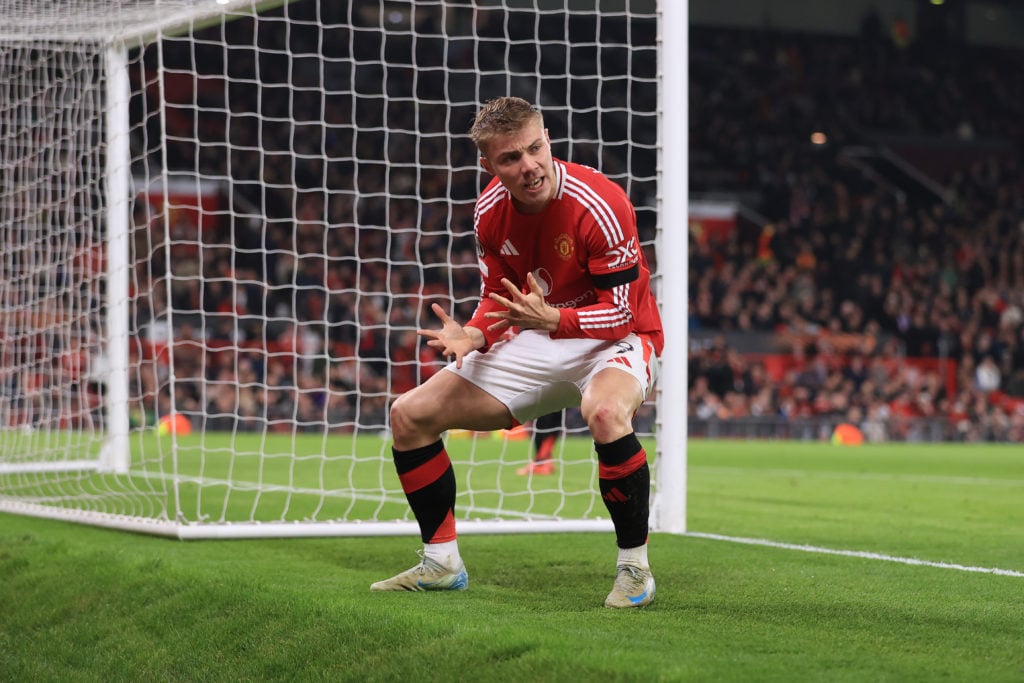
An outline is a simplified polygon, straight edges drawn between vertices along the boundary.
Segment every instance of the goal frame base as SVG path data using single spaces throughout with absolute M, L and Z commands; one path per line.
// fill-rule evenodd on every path
M 54 507 L 0 497 L 0 512 L 29 516 L 185 540 L 269 539 L 280 538 L 353 537 L 419 536 L 419 527 L 414 521 L 286 522 L 202 523 L 182 523 L 169 520 L 147 519 L 126 515 Z M 613 532 L 615 527 L 609 519 L 586 519 L 582 520 L 462 520 L 457 522 L 459 535 L 484 535 L 548 533 Z

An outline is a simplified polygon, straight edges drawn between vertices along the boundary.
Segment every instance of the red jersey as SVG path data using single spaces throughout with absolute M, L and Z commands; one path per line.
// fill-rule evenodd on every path
M 507 278 L 527 293 L 527 273 L 532 272 L 542 288 L 546 303 L 561 310 L 558 329 L 549 335 L 553 338 L 586 338 L 618 340 L 633 332 L 649 337 L 659 356 L 665 343 L 660 314 L 650 287 L 650 270 L 639 244 L 635 210 L 622 188 L 593 168 L 553 159 L 556 181 L 554 198 L 540 214 L 522 214 L 514 208 L 510 194 L 494 177 L 477 200 L 474 219 L 481 275 L 481 301 L 468 325 L 483 331 L 487 348 L 503 333 L 487 331 L 496 320 L 483 318 L 485 313 L 503 309 L 487 297 L 491 292 L 508 295 L 500 279 Z

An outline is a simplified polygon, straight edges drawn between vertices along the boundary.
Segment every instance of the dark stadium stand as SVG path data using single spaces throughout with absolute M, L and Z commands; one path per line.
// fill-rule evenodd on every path
M 690 434 L 824 438 L 838 421 L 860 423 L 869 439 L 1024 440 L 1024 176 L 1019 161 L 1024 135 L 1024 50 L 963 45 L 944 51 L 925 39 L 894 40 L 888 30 L 843 37 L 747 29 L 705 27 L 692 31 L 690 82 L 690 196 L 735 202 L 742 212 L 734 227 L 710 239 L 690 231 Z M 224 199 L 266 217 L 263 227 L 221 223 L 203 231 L 203 240 L 227 245 L 230 230 L 255 251 L 212 250 L 199 278 L 184 285 L 171 306 L 198 313 L 206 302 L 232 300 L 236 309 L 204 311 L 227 320 L 225 338 L 241 343 L 242 367 L 270 386 L 263 392 L 244 383 L 236 409 L 216 409 L 225 428 L 254 428 L 262 415 L 321 430 L 325 415 L 381 421 L 388 401 L 416 381 L 415 365 L 437 363 L 427 350 L 418 355 L 411 335 L 430 297 L 452 297 L 458 315 L 467 318 L 476 294 L 470 203 L 480 183 L 472 150 L 453 150 L 457 184 L 449 188 L 445 170 L 422 169 L 421 197 L 387 197 L 384 164 L 366 160 L 355 175 L 348 140 L 321 122 L 342 118 L 347 102 L 308 103 L 306 120 L 277 129 L 270 117 L 232 134 L 278 149 L 281 165 L 261 177 L 256 154 L 239 145 L 227 157 L 183 147 L 169 155 L 186 167 L 198 162 L 231 175 L 234 194 Z M 358 376 L 339 359 L 310 367 L 274 360 L 325 324 L 332 358 L 354 349 L 361 362 Z M 207 362 L 218 374 L 179 383 L 178 409 L 201 411 L 199 383 L 239 384 L 228 363 Z M 589 114 L 573 120 L 573 134 L 651 122 L 614 115 L 604 122 Z M 328 169 L 312 156 L 290 156 L 297 125 L 326 149 Z M 449 120 L 468 121 L 429 103 L 419 111 L 419 128 L 446 133 Z M 390 308 L 350 294 L 357 283 L 364 291 L 396 293 Z M 163 277 L 162 250 L 139 267 L 145 278 Z M 260 64 L 264 79 L 288 78 L 269 53 Z M 636 182 L 630 188 L 638 205 L 650 206 L 651 182 Z M 223 354 L 208 321 L 202 352 Z M 370 122 L 403 125 L 384 111 L 364 111 Z M 552 127 L 569 125 L 573 104 L 553 114 Z M 163 340 L 138 347 L 158 364 Z M 353 390 L 339 398 L 316 389 L 328 383 Z M 314 189 L 325 172 L 334 191 L 327 199 Z M 419 235 L 414 256 L 411 240 L 387 239 L 387 231 Z M 440 264 L 451 263 L 457 291 L 450 292 Z M 283 326 L 273 311 L 295 314 L 299 328 Z M 610 172 L 624 182 L 641 169 L 623 166 Z M 276 107 L 272 87 L 264 89 L 264 115 Z M 383 255 L 397 264 L 389 272 L 372 260 Z M 649 149 L 631 163 L 654 164 Z M 653 72 L 653 64 L 640 60 L 632 68 Z M 190 344 L 179 325 L 174 344 Z M 285 403 L 269 406 L 278 387 Z M 596 91 L 578 90 L 590 106 Z M 234 107 L 255 96 L 239 92 Z M 199 125 L 222 125 L 212 116 Z M 227 30 L 247 31 L 242 21 Z

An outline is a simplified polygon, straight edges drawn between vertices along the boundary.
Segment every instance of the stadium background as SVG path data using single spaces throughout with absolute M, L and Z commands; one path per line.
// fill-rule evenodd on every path
M 1022 90 L 1021 13 L 1009 3 L 920 1 L 831 4 L 737 0 L 691 3 L 690 124 L 690 436 L 743 436 L 827 439 L 838 423 L 856 423 L 869 440 L 1024 441 L 1024 201 L 1020 164 Z M 213 105 L 208 110 L 169 106 L 167 164 L 231 179 L 195 201 L 196 211 L 174 211 L 171 249 L 149 242 L 148 223 L 165 219 L 159 207 L 141 195 L 135 209 L 137 289 L 155 293 L 134 308 L 137 421 L 150 423 L 171 408 L 201 420 L 205 429 L 349 430 L 384 425 L 388 401 L 438 368 L 438 360 L 412 336 L 426 299 L 449 296 L 460 320 L 472 311 L 477 288 L 471 231 L 471 204 L 480 183 L 472 148 L 437 139 L 416 158 L 437 160 L 419 169 L 419 198 L 387 193 L 411 183 L 394 164 L 402 138 L 389 138 L 389 165 L 375 148 L 386 144 L 361 131 L 357 162 L 324 165 L 316 150 L 344 150 L 349 143 L 328 124 L 345 118 L 352 103 L 324 101 L 299 87 L 278 98 L 273 83 L 304 74 L 302 60 L 272 48 L 304 42 L 302 14 L 314 5 L 300 2 L 291 5 L 289 35 L 261 32 L 259 64 L 232 63 L 241 75 L 258 65 L 263 89 L 227 84 L 233 108 L 246 101 L 263 115 L 233 122 L 231 148 L 195 144 L 222 131 L 223 84 L 215 48 L 164 46 L 165 66 L 209 69 L 209 78 L 167 77 L 164 96 L 175 102 L 175 87 Z M 599 158 L 583 140 L 595 129 L 650 126 L 657 96 L 653 82 L 635 87 L 635 115 L 596 114 L 584 88 L 572 90 L 578 100 L 547 112 L 557 155 L 600 167 L 626 186 L 639 210 L 642 236 L 651 248 L 655 221 L 654 141 Z M 409 95 L 430 86 L 398 68 L 351 73 L 356 86 Z M 198 277 L 177 278 L 168 302 L 160 299 L 167 258 L 194 257 L 198 243 L 223 244 L 233 238 L 235 249 L 204 248 Z M 418 106 L 419 128 L 462 134 L 473 107 Z M 655 28 L 649 19 L 603 18 L 601 31 L 631 33 L 635 45 L 655 45 Z M 414 128 L 399 115 L 362 103 L 356 125 Z M 161 121 L 152 118 L 136 138 L 135 163 L 145 164 Z M 629 64 L 635 75 L 655 75 L 654 50 L 635 49 Z M 375 57 L 376 40 L 354 30 L 337 40 Z M 235 21 L 222 28 L 224 40 L 252 41 L 251 21 Z M 505 79 L 465 82 L 482 96 L 504 95 Z M 551 25 L 592 32 L 591 19 L 569 13 Z M 228 203 L 267 217 L 265 223 L 232 219 L 222 209 Z M 593 78 L 599 66 L 576 57 L 574 79 Z M 398 294 L 389 301 L 355 300 L 356 289 Z M 164 382 L 169 345 L 174 344 L 174 397 Z M 348 13 L 344 2 L 319 7 L 323 22 Z M 159 329 L 162 305 L 175 309 L 173 329 Z M 457 172 L 448 197 L 446 160 Z M 327 198 L 319 188 L 323 176 L 332 190 Z M 484 22 L 467 28 L 488 36 Z
M 775 313 L 808 287 L 817 309 L 825 309 L 825 289 L 857 288 L 858 271 L 839 279 L 864 250 L 879 261 L 876 280 L 900 305 L 941 312 L 974 345 L 985 328 L 1004 339 L 999 361 L 1019 371 L 1013 307 L 1019 305 L 1017 136 L 1021 55 L 1008 39 L 1021 33 L 1010 3 L 968 3 L 961 12 L 900 0 L 883 2 L 873 43 L 861 37 L 869 2 L 693 2 L 693 311 L 703 277 L 713 286 L 711 315 L 692 324 L 693 433 L 795 434 L 807 442 L 692 438 L 687 451 L 687 533 L 655 533 L 658 602 L 629 629 L 600 606 L 610 573 L 609 537 L 603 534 L 466 534 L 460 542 L 472 558 L 473 590 L 444 596 L 369 595 L 365 588 L 388 567 L 408 566 L 414 538 L 302 538 L 187 543 L 4 513 L 0 537 L 1 679 L 196 680 L 295 678 L 370 680 L 1019 680 L 1024 667 L 1019 603 L 1021 506 L 1020 458 L 1015 445 L 890 444 L 854 449 L 818 443 L 833 422 L 850 414 L 739 416 L 697 413 L 699 405 L 752 405 L 752 399 L 700 391 L 702 378 L 743 377 L 714 358 L 716 341 L 731 364 L 763 363 L 772 400 L 797 393 L 791 317 Z M 330 433 L 359 427 L 376 430 L 396 372 L 420 366 L 420 359 L 396 360 L 406 328 L 384 324 L 423 307 L 401 278 L 432 278 L 467 278 L 456 305 L 472 297 L 473 262 L 446 264 L 466 251 L 464 210 L 480 178 L 470 153 L 454 171 L 465 189 L 451 198 L 444 184 L 419 197 L 395 183 L 410 167 L 386 167 L 377 139 L 353 156 L 343 141 L 328 141 L 332 161 L 353 160 L 331 177 L 335 214 L 301 191 L 305 220 L 297 226 L 286 187 L 305 188 L 320 137 L 344 124 L 288 99 L 281 53 L 287 33 L 261 29 L 261 87 L 248 66 L 230 74 L 239 127 L 229 164 L 214 108 L 203 118 L 201 150 L 188 99 L 168 109 L 169 153 L 184 170 L 191 159 L 230 178 L 233 192 L 174 198 L 176 209 L 138 207 L 136 241 L 146 255 L 135 282 L 136 307 L 192 260 L 151 253 L 149 221 L 173 217 L 180 249 L 200 249 L 210 262 L 175 280 L 176 329 L 159 331 L 137 309 L 132 352 L 147 358 L 133 384 L 143 425 L 178 399 L 200 427 L 286 429 L 284 434 L 209 432 L 175 440 L 139 429 L 137 442 L 176 458 L 135 461 L 132 476 L 5 477 L 30 495 L 95 510 L 201 514 L 243 507 L 249 519 L 280 518 L 280 497 L 293 498 L 288 515 L 304 519 L 294 467 L 321 473 L 307 493 L 342 501 L 366 488 L 337 469 L 349 461 L 338 446 L 355 441 L 362 462 L 393 477 L 386 439 Z M 897 388 L 945 359 L 955 392 L 975 399 L 974 413 L 955 422 L 947 414 L 877 420 L 901 438 L 1003 439 L 1016 420 L 1002 396 L 1012 395 L 1012 373 L 1001 372 L 997 393 L 975 388 L 961 349 L 910 355 L 912 337 L 880 318 L 869 367 Z M 550 112 L 558 153 L 587 158 L 587 73 L 561 83 L 579 95 L 580 117 Z M 815 322 L 815 367 L 843 371 L 858 358 L 838 342 L 868 338 Z M 724 302 L 747 271 L 769 288 L 737 287 L 741 307 L 764 298 L 778 319 L 770 329 L 746 331 Z M 527 444 L 485 439 L 477 451 L 490 461 L 459 468 L 470 477 L 504 469 L 522 492 L 537 484 L 515 476 L 512 458 L 496 463 L 493 452 Z M 640 145 L 636 166 L 606 166 L 631 186 L 646 227 L 655 221 L 642 189 L 653 173 Z M 265 288 L 239 280 L 236 259 L 253 255 L 224 241 L 240 234 L 272 249 L 249 267 L 267 277 Z M 355 362 L 300 350 L 295 341 L 354 345 L 372 339 Z M 391 292 L 379 301 L 348 300 L 348 287 L 318 279 L 334 267 L 343 276 L 363 275 L 363 292 Z M 368 93 L 409 85 L 391 68 L 359 74 Z M 470 106 L 451 119 L 430 117 L 432 144 L 462 132 Z M 17 446 L 55 445 L 66 432 L 8 430 Z M 158 138 L 136 131 L 132 154 L 139 165 L 164 152 Z M 763 229 L 786 221 L 786 234 L 811 242 L 799 259 Z M 927 154 L 914 172 L 868 154 L 886 142 L 908 160 Z M 410 238 L 437 265 L 418 269 L 393 256 Z M 200 41 L 183 63 L 217 69 L 215 49 Z M 103 508 L 96 482 L 128 484 L 128 495 Z M 194 286 L 222 297 L 188 321 Z M 166 354 L 173 350 L 181 396 L 168 396 Z M 241 105 L 265 86 L 264 123 Z M 385 111 L 366 108 L 358 131 L 374 134 Z M 929 27 L 962 30 L 965 41 L 939 37 L 927 53 Z M 380 260 L 388 257 L 399 273 L 395 286 L 383 290 Z M 167 507 L 144 493 L 165 491 L 183 500 Z M 649 131 L 644 101 L 640 96 L 630 108 Z M 337 231 L 337 245 L 312 244 L 324 230 Z M 211 487 L 192 486 L 197 459 Z M 486 95 L 504 83 L 483 69 Z M 407 219 L 392 228 L 382 219 L 405 208 Z M 199 403 L 189 387 L 200 387 L 219 402 Z M 223 322 L 222 341 L 203 325 L 207 319 Z M 407 510 L 396 483 L 379 485 Z M 589 441 L 565 439 L 590 461 Z M 53 370 L 77 373 L 82 366 L 70 358 Z M 319 76 L 301 69 L 296 90 Z M 320 294 L 323 319 L 305 306 Z M 216 109 L 218 92 L 212 88 L 201 96 Z M 822 132 L 828 144 L 810 145 L 812 132 Z M 271 491 L 282 472 L 289 491 Z M 421 227 L 419 211 L 440 217 Z M 258 467 L 262 492 L 249 486 Z

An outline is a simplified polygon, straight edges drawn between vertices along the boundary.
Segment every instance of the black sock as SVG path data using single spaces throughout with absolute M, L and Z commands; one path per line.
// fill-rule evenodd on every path
M 616 533 L 618 548 L 631 548 L 641 546 L 647 542 L 649 521 L 650 473 L 645 451 L 633 432 L 611 443 L 595 445 L 599 461 L 599 487 L 602 498 L 611 516 Z
M 442 441 L 438 441 L 427 446 L 407 451 L 392 449 L 394 461 L 403 490 L 420 528 L 423 543 L 437 543 L 455 540 L 454 508 L 456 496 L 456 482 L 453 468 Z

